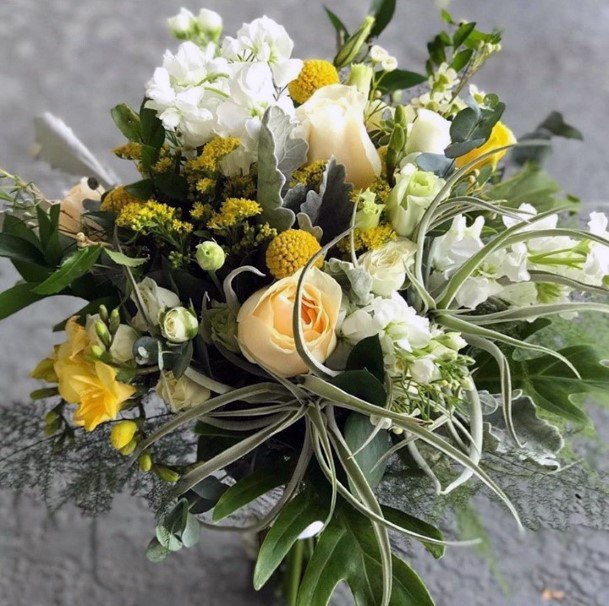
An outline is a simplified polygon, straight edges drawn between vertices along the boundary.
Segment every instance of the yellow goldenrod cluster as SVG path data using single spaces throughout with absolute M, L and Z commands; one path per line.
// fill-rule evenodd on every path
M 298 169 L 292 174 L 291 187 L 294 187 L 299 184 L 305 185 L 309 189 L 319 190 L 323 180 L 323 176 L 327 165 L 327 161 L 319 160 L 308 164 Z
M 126 206 L 130 204 L 142 204 L 143 201 L 129 193 L 124 186 L 119 186 L 109 191 L 104 197 L 100 207 L 101 211 L 118 213 Z
M 255 199 L 256 196 L 257 186 L 255 179 L 255 175 L 247 174 L 249 175 L 237 175 L 226 178 L 223 188 L 223 196 L 226 198 L 240 198 Z
M 366 230 L 361 230 L 356 228 L 354 232 L 354 247 L 357 252 L 364 250 L 373 250 L 379 248 L 384 244 L 397 238 L 397 234 L 390 225 L 385 224 Z M 351 245 L 350 242 L 350 237 L 346 237 L 338 243 L 338 248 L 344 253 L 349 253 Z
M 160 158 L 152 167 L 152 173 L 156 174 L 160 174 L 167 173 L 173 170 L 174 166 L 174 160 L 170 156 L 166 156 Z
M 207 223 L 211 217 L 213 213 L 213 209 L 211 205 L 198 201 L 194 203 L 193 207 L 190 212 L 191 217 L 195 220 L 203 223 Z
M 131 160 L 141 160 L 141 144 L 133 142 L 129 142 L 114 149 L 113 152 L 116 156 L 122 159 Z
M 214 212 L 207 224 L 208 228 L 215 231 L 221 231 L 233 227 L 237 225 L 246 219 L 258 215 L 262 212 L 262 208 L 256 201 L 243 198 L 228 198 L 223 203 L 219 212 Z
M 281 279 L 292 275 L 306 264 L 312 256 L 320 250 L 321 246 L 315 237 L 310 233 L 303 230 L 294 229 L 290 229 L 281 233 L 273 239 L 268 248 L 266 254 L 266 264 L 274 278 Z M 320 257 L 315 265 L 320 267 L 323 262 L 323 258 Z
M 185 171 L 190 172 L 195 172 L 199 171 L 209 173 L 216 173 L 220 168 L 220 163 L 223 158 L 238 148 L 240 144 L 239 138 L 234 137 L 216 137 L 206 144 L 203 149 L 201 155 L 187 162 L 185 167 Z
M 376 194 L 376 202 L 382 204 L 386 204 L 389 195 L 391 191 L 391 186 L 384 176 L 378 176 L 372 183 L 369 187 L 370 191 Z
M 214 188 L 216 184 L 215 180 L 208 177 L 203 177 L 197 181 L 195 187 L 198 193 L 205 195 L 211 193 Z
M 340 82 L 339 75 L 334 65 L 326 60 L 318 59 L 304 60 L 304 64 L 297 78 L 290 83 L 288 87 L 290 95 L 294 101 L 301 104 L 306 102 L 314 93 L 318 89 L 328 85 L 335 84 Z
M 125 227 L 142 234 L 155 233 L 162 235 L 166 234 L 183 235 L 190 233 L 193 228 L 192 224 L 179 220 L 176 209 L 165 204 L 157 202 L 152 199 L 144 203 L 131 203 L 122 208 L 115 223 L 121 227 Z
M 248 253 L 274 239 L 277 235 L 277 230 L 273 228 L 267 223 L 251 225 L 246 222 L 242 227 L 242 238 L 229 247 L 229 254 L 237 257 Z

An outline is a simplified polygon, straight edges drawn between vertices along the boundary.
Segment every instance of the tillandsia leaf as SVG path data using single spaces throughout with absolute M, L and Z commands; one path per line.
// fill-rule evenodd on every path
M 297 495 L 285 506 L 277 517 L 262 544 L 259 551 L 254 572 L 254 587 L 257 591 L 263 587 L 287 555 L 302 533 L 311 525 L 326 518 L 327 509 L 322 505 L 323 501 L 315 494 L 305 490 Z
M 93 177 L 106 187 L 110 187 L 119 181 L 113 172 L 102 165 L 93 154 L 76 136 L 73 131 L 59 118 L 47 112 L 33 120 L 37 147 L 36 158 L 48 163 L 51 167 L 80 178 L 84 175 Z
M 88 273 L 97 261 L 103 249 L 101 246 L 93 246 L 80 249 L 67 258 L 58 269 L 43 282 L 36 286 L 33 290 L 36 294 L 47 295 L 51 295 L 59 293 L 69 286 L 77 279 Z
M 469 344 L 490 354 L 495 360 L 499 369 L 504 423 L 512 440 L 520 447 L 522 446 L 516 433 L 512 415 L 512 390 L 511 373 L 509 363 L 506 357 L 499 347 L 491 341 L 487 339 L 470 335 L 465 338 Z
M 270 394 L 271 396 L 278 393 L 285 393 L 281 386 L 274 383 L 261 383 L 234 390 L 216 397 L 194 406 L 182 413 L 177 415 L 154 432 L 139 444 L 129 462 L 133 463 L 144 451 L 161 438 L 173 432 L 188 422 L 204 417 L 218 408 L 227 404 L 238 401 L 247 401 L 248 397 L 263 394 Z
M 19 283 L 1 293 L 0 294 L 0 320 L 4 319 L 26 307 L 44 298 L 44 295 L 40 295 L 32 292 L 32 288 L 37 284 Z
M 302 409 L 294 413 L 287 413 L 283 415 L 281 420 L 244 439 L 207 461 L 198 464 L 188 473 L 182 476 L 175 488 L 175 494 L 180 495 L 191 489 L 194 485 L 246 455 L 278 433 L 280 433 L 295 423 L 306 414 Z
M 399 527 L 407 529 L 421 536 L 429 536 L 439 542 L 444 542 L 443 533 L 436 527 L 418 518 L 397 509 L 388 506 L 382 505 L 383 516 L 390 522 Z M 421 541 L 423 545 L 432 556 L 436 559 L 440 559 L 444 554 L 445 550 L 445 546 L 441 544 Z
M 258 201 L 262 207 L 263 211 L 259 217 L 260 222 L 265 222 L 281 231 L 291 228 L 295 220 L 295 215 L 293 211 L 283 207 L 282 192 L 284 185 L 290 177 L 292 172 L 306 161 L 308 146 L 305 140 L 291 136 L 294 127 L 288 115 L 276 106 L 271 106 L 265 113 L 263 118 L 259 137 L 258 152 Z
M 587 424 L 588 418 L 581 408 L 575 403 L 575 399 L 586 393 L 606 393 L 609 388 L 609 368 L 598 361 L 602 357 L 591 345 L 577 345 L 560 350 L 561 357 L 568 359 L 577 370 L 579 376 L 566 376 L 557 360 L 552 356 L 548 355 L 526 360 L 512 360 L 510 364 L 513 388 L 520 390 L 532 398 L 536 406 L 570 421 L 580 424 Z M 498 383 L 493 358 L 480 359 L 475 377 L 478 387 L 494 393 L 498 392 Z
M 595 294 L 605 295 L 609 294 L 609 289 L 600 286 L 596 286 L 577 281 L 577 280 L 556 274 L 533 270 L 529 270 L 530 279 L 532 282 L 545 283 L 554 283 L 564 285 L 578 292 L 589 292 Z
M 219 382 L 207 376 L 191 367 L 190 367 L 185 370 L 184 374 L 191 380 L 215 393 L 222 394 L 230 392 L 233 388 L 225 384 Z
M 434 310 L 436 307 L 436 303 L 432 296 L 422 283 L 419 282 L 408 265 L 405 266 L 406 275 L 413 289 L 420 300 L 421 305 L 418 311 L 423 315 L 427 314 L 429 310 Z
M 435 492 L 438 496 L 442 491 L 442 486 L 436 475 L 420 452 L 414 440 L 409 442 L 407 446 L 409 453 L 416 464 L 431 481 L 434 487 Z
M 476 476 L 494 492 L 505 504 L 520 526 L 522 526 L 517 512 L 509 499 L 495 482 L 477 465 L 472 462 L 469 457 L 427 429 L 421 426 L 413 419 L 405 415 L 371 404 L 344 391 L 313 375 L 304 376 L 303 384 L 305 388 L 317 396 L 327 399 L 338 406 L 364 414 L 377 416 L 391 420 L 395 425 L 415 435 L 420 439 L 460 464 L 473 470 Z
M 505 208 L 500 205 L 505 202 L 501 200 L 486 201 L 474 196 L 457 196 L 459 197 L 450 198 L 444 201 L 442 205 L 442 210 L 445 211 L 456 209 L 461 209 L 461 215 L 463 212 L 463 204 L 466 204 L 474 208 L 509 217 L 525 224 L 529 222 L 527 218 L 523 218 L 522 212 L 516 212 L 509 208 Z
M 247 265 L 246 266 L 242 266 L 230 272 L 223 282 L 223 289 L 226 302 L 229 308 L 236 314 L 239 310 L 240 304 L 237 296 L 232 286 L 232 283 L 235 278 L 242 273 L 246 272 L 250 272 L 261 277 L 265 275 L 260 270 L 253 266 Z
M 331 159 L 326 168 L 319 194 L 312 190 L 308 192 L 305 203 L 301 206 L 300 210 L 308 215 L 313 225 L 318 226 L 323 230 L 322 245 L 326 244 L 340 234 L 349 229 L 354 211 L 354 206 L 350 196 L 353 186 L 345 181 L 346 175 L 344 166 L 337 164 L 335 159 Z

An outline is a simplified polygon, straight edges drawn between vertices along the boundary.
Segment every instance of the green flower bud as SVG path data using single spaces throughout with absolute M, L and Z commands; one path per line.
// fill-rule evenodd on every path
M 161 319 L 161 331 L 164 337 L 169 341 L 173 343 L 184 343 L 192 339 L 197 335 L 199 326 L 196 316 L 189 310 L 183 307 L 175 307 L 162 314 Z
M 364 20 L 358 29 L 345 43 L 338 53 L 334 60 L 335 66 L 339 69 L 354 61 L 370 34 L 375 22 L 375 18 L 369 14 Z
M 396 124 L 390 138 L 389 144 L 389 148 L 393 150 L 398 153 L 402 151 L 405 145 L 406 141 L 406 137 L 404 129 L 402 126 L 396 123 Z
M 371 84 L 374 73 L 372 67 L 362 64 L 353 64 L 351 67 L 351 71 L 347 80 L 347 84 L 354 86 L 368 98 L 370 93 Z
M 162 466 L 156 466 L 155 471 L 159 478 L 164 481 L 170 483 L 175 483 L 179 480 L 180 476 L 178 473 L 166 467 Z
M 114 335 L 116 334 L 119 328 L 120 324 L 120 314 L 118 309 L 113 309 L 110 315 L 108 322 L 108 326 L 111 334 Z
M 105 323 L 108 321 L 109 316 L 107 307 L 104 305 L 100 305 L 99 308 L 99 315 L 101 320 Z
M 402 105 L 398 105 L 395 109 L 394 119 L 396 124 L 398 124 L 404 128 L 407 124 L 407 117 L 405 111 L 405 107 Z
M 112 341 L 111 336 L 106 325 L 102 320 L 98 320 L 95 324 L 95 330 L 97 335 L 102 343 L 106 348 L 110 347 Z
M 152 467 L 152 459 L 149 453 L 145 452 L 140 456 L 138 461 L 140 470 L 146 473 L 150 471 Z
M 196 257 L 198 265 L 205 271 L 211 272 L 219 270 L 224 264 L 226 257 L 225 253 L 221 246 L 214 241 L 210 240 L 199 244 L 196 248 Z
M 105 352 L 101 346 L 97 345 L 92 345 L 90 349 L 90 351 L 91 355 L 95 358 L 100 358 L 104 356 Z
M 365 231 L 377 227 L 379 223 L 380 216 L 384 208 L 384 204 L 376 204 L 376 195 L 368 189 L 360 194 L 358 205 L 359 207 L 355 219 L 355 227 Z

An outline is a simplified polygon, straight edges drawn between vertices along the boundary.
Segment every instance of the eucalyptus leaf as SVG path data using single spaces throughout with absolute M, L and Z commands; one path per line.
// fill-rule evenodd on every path
M 342 373 L 328 380 L 329 383 L 365 401 L 380 407 L 384 407 L 387 399 L 387 394 L 383 384 L 373 375 L 368 370 L 351 370 Z
M 157 538 L 153 538 L 150 542 L 147 547 L 145 553 L 148 560 L 154 563 L 159 563 L 165 560 L 171 551 L 165 547 L 159 542 Z
M 346 366 L 346 371 L 357 370 L 367 370 L 382 383 L 385 381 L 384 357 L 380 341 L 378 335 L 374 335 L 363 339 L 355 345 L 350 354 L 347 361 Z

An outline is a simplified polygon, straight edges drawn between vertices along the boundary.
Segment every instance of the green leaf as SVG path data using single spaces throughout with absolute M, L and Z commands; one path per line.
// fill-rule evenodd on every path
M 229 487 L 221 482 L 215 476 L 210 476 L 193 487 L 185 496 L 189 500 L 190 506 L 189 510 L 193 514 L 201 514 L 213 509 L 222 495 Z
M 456 49 L 463 44 L 474 30 L 475 30 L 476 24 L 475 22 L 468 22 L 460 25 L 453 36 L 452 42 L 455 49 Z
M 181 534 L 181 540 L 185 548 L 191 548 L 199 542 L 201 533 L 201 526 L 196 517 L 189 512 L 187 516 L 187 520 L 186 525 Z
M 8 233 L 4 232 L 0 234 L 0 257 L 7 257 L 14 261 L 19 261 L 45 267 L 45 260 L 38 247 L 33 244 L 29 241 Z
M 280 108 L 273 106 L 266 111 L 263 118 L 259 137 L 258 162 L 258 201 L 264 211 L 259 216 L 259 222 L 267 223 L 281 231 L 288 229 L 292 226 L 295 220 L 295 215 L 293 211 L 283 207 L 282 192 L 284 186 L 293 171 L 306 161 L 308 145 L 305 140 L 298 138 L 291 138 L 294 127 L 289 117 Z
M 396 6 L 396 0 L 373 0 L 373 1 L 368 12 L 375 17 L 375 22 L 369 36 L 371 38 L 378 37 L 390 23 L 394 14 Z
M 150 541 L 147 547 L 145 553 L 148 560 L 154 563 L 159 563 L 165 560 L 165 558 L 169 555 L 170 551 L 166 548 L 162 546 L 158 540 L 155 538 Z
M 374 335 L 361 340 L 352 350 L 349 355 L 346 365 L 346 370 L 367 370 L 373 375 L 383 384 L 385 378 L 384 359 L 382 349 L 378 335 Z
M 472 57 L 475 52 L 471 49 L 467 49 L 460 52 L 454 56 L 451 66 L 454 70 L 458 72 L 467 66 Z
M 184 177 L 175 173 L 164 173 L 155 176 L 154 183 L 161 193 L 176 201 L 184 201 L 188 194 L 188 183 Z
M 166 133 L 161 120 L 159 119 L 155 110 L 147 108 L 143 104 L 140 112 L 141 136 L 142 144 L 149 146 L 154 149 L 160 149 L 164 143 Z
M 5 213 L 3 216 L 2 232 L 19 238 L 27 241 L 42 252 L 41 243 L 34 230 L 30 229 L 24 221 L 10 214 Z
M 132 267 L 130 268 L 138 267 L 144 264 L 148 261 L 148 258 L 136 258 L 130 257 L 125 254 L 121 252 L 115 251 L 109 249 L 105 249 L 105 253 L 109 256 L 112 261 L 117 264 L 123 266 Z
M 357 453 L 354 457 L 371 488 L 375 489 L 381 481 L 388 463 L 377 464 L 392 446 L 388 432 L 384 429 L 378 430 L 370 421 L 370 417 L 356 413 L 351 413 L 347 419 L 344 432 L 344 437 L 352 453 Z M 371 435 L 376 431 L 376 435 L 370 440 Z M 367 445 L 362 449 L 363 444 Z
M 21 283 L 14 286 L 0 293 L 0 320 L 4 319 L 35 302 L 45 297 L 32 292 L 32 288 L 36 286 L 35 284 Z
M 274 489 L 287 483 L 291 477 L 292 465 L 284 465 L 271 469 L 259 469 L 241 479 L 228 489 L 220 498 L 214 509 L 212 518 L 216 522 L 223 519 L 261 496 Z
M 442 541 L 444 540 L 443 533 L 436 527 L 420 519 L 399 510 L 386 506 L 382 506 L 383 515 L 389 522 L 416 533 Z M 421 541 L 424 546 L 434 558 L 439 559 L 444 555 L 445 549 L 443 545 L 428 543 Z
M 328 382 L 348 393 L 377 406 L 384 407 L 387 399 L 387 395 L 384 386 L 376 377 L 366 370 L 351 370 L 346 371 L 331 379 Z
M 96 262 L 102 251 L 102 246 L 92 246 L 80 249 L 67 258 L 58 269 L 48 278 L 33 289 L 33 293 L 44 295 L 52 295 L 60 292 L 70 285 L 73 281 L 89 272 Z
M 124 136 L 131 141 L 140 142 L 141 138 L 141 128 L 139 116 L 127 104 L 120 104 L 111 109 L 111 115 L 115 123 Z
M 328 604 L 337 585 L 344 580 L 349 586 L 357 605 L 380 606 L 382 591 L 382 569 L 379 550 L 371 523 L 367 518 L 343 504 L 337 510 L 330 524 L 321 534 L 312 556 L 308 564 L 301 584 L 296 606 L 323 606 Z M 433 606 L 433 602 L 426 588 L 416 573 L 397 557 L 393 556 L 393 587 L 390 606 Z
M 583 140 L 583 135 L 579 130 L 565 122 L 563 116 L 560 112 L 554 111 L 539 125 L 538 129 L 544 130 L 555 136 L 571 139 Z
M 379 85 L 379 89 L 382 93 L 387 94 L 399 90 L 404 90 L 421 84 L 427 80 L 427 76 L 417 73 L 401 69 L 397 69 L 384 75 Z
M 342 46 L 349 35 L 347 28 L 341 20 L 335 13 L 325 6 L 324 5 L 324 10 L 336 32 L 337 33 L 338 47 Z
M 554 357 L 546 355 L 531 359 L 510 361 L 513 389 L 520 389 L 533 400 L 536 406 L 558 416 L 577 423 L 584 424 L 588 422 L 586 414 L 574 400 L 578 395 L 595 392 L 606 393 L 609 389 L 609 368 L 598 361 L 602 358 L 594 348 L 588 345 L 577 345 L 563 349 L 558 352 L 572 363 L 581 375 L 580 379 L 569 371 L 562 362 Z M 485 389 L 493 393 L 499 393 L 498 383 L 499 379 L 493 360 L 486 356 L 480 356 L 480 365 L 475 375 L 476 386 L 480 389 Z
M 154 193 L 154 187 L 153 183 L 151 179 L 145 179 L 125 186 L 125 190 L 132 195 L 139 199 L 143 200 L 147 200 L 151 198 Z
M 302 492 L 292 499 L 281 511 L 264 540 L 260 548 L 254 573 L 254 586 L 256 590 L 262 588 L 282 562 L 298 539 L 299 535 L 309 526 L 315 522 L 325 520 L 328 510 L 322 505 L 323 501 L 311 492 Z

